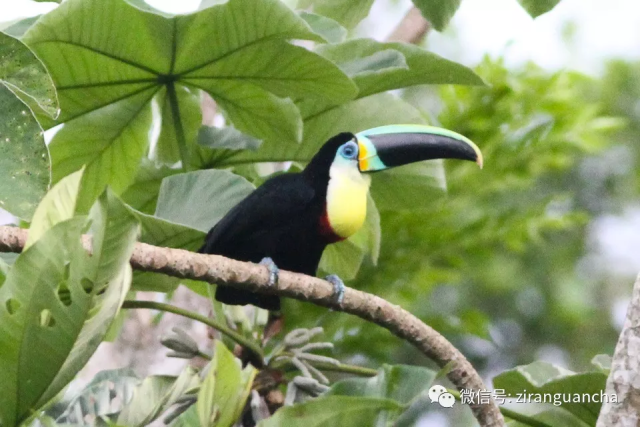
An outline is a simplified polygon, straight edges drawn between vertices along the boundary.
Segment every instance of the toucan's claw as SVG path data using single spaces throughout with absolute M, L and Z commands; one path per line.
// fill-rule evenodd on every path
M 344 295 L 346 287 L 344 283 L 340 277 L 334 274 L 329 275 L 324 279 L 334 285 L 334 290 L 333 297 L 338 305 L 342 305 L 344 299 Z
M 272 259 L 270 257 L 266 257 L 261 260 L 259 264 L 266 266 L 269 272 L 269 281 L 268 285 L 271 287 L 277 285 L 278 281 L 279 269 Z

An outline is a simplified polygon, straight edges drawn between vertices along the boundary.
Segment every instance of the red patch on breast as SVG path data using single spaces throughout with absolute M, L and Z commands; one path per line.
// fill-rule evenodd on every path
M 330 224 L 328 214 L 325 206 L 324 212 L 320 218 L 319 225 L 319 233 L 321 237 L 325 239 L 329 243 L 335 243 L 344 240 L 345 238 L 340 236 L 335 233 Z

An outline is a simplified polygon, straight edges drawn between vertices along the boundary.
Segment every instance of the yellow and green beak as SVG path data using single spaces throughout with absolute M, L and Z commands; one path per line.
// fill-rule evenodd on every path
M 482 168 L 483 162 L 482 154 L 477 146 L 466 137 L 446 129 L 422 125 L 390 125 L 369 129 L 356 134 L 357 141 L 359 146 L 359 168 L 361 172 L 372 172 L 420 161 L 434 159 L 458 159 L 474 161 Z

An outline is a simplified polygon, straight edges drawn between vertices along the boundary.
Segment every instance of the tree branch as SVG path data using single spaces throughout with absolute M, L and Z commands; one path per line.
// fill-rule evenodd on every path
M 414 44 L 418 44 L 424 37 L 430 29 L 430 24 L 422 15 L 419 9 L 412 7 L 407 13 L 389 36 L 388 36 L 387 41 L 392 42 L 402 42 Z
M 409 342 L 441 367 L 451 363 L 451 369 L 447 375 L 457 389 L 478 391 L 487 389 L 482 379 L 462 353 L 436 331 L 402 308 L 374 295 L 349 288 L 345 290 L 343 303 L 339 306 L 333 297 L 333 285 L 321 279 L 281 270 L 277 285 L 269 287 L 269 272 L 264 266 L 234 260 L 216 255 L 205 255 L 179 249 L 163 248 L 137 242 L 130 260 L 131 265 L 136 270 L 162 273 L 175 277 L 203 281 L 224 286 L 230 286 L 249 291 L 278 295 L 308 302 L 352 314 L 386 328 L 395 335 Z M 21 252 L 29 231 L 15 227 L 0 226 L 0 252 Z M 488 404 L 473 403 L 470 407 L 481 426 L 504 426 L 504 420 L 497 405 L 492 401 Z
M 607 396 L 617 395 L 617 404 L 608 400 L 603 403 L 597 423 L 597 427 L 613 426 L 613 425 L 622 427 L 639 425 L 640 421 L 640 274 L 636 280 L 633 290 L 632 298 L 628 308 L 625 323 L 618 340 L 612 362 L 611 370 L 608 378 L 605 392 Z

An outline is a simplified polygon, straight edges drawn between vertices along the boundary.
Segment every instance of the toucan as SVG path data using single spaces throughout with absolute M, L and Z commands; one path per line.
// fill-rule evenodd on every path
M 415 162 L 433 159 L 458 159 L 474 161 L 482 168 L 482 154 L 476 145 L 466 137 L 445 129 L 421 125 L 388 125 L 355 133 L 341 133 L 331 138 L 321 147 L 302 172 L 282 174 L 271 178 L 231 209 L 207 234 L 201 253 L 216 254 L 242 261 L 259 262 L 269 268 L 271 285 L 276 283 L 279 269 L 315 276 L 322 254 L 327 245 L 341 241 L 351 236 L 363 225 L 366 216 L 367 196 L 370 184 L 370 173 Z M 215 298 L 225 304 L 238 305 L 249 304 L 272 311 L 280 310 L 279 296 L 255 293 L 220 285 L 216 290 Z M 334 296 L 340 304 L 344 291 L 344 283 L 334 274 L 325 278 L 334 285 Z

